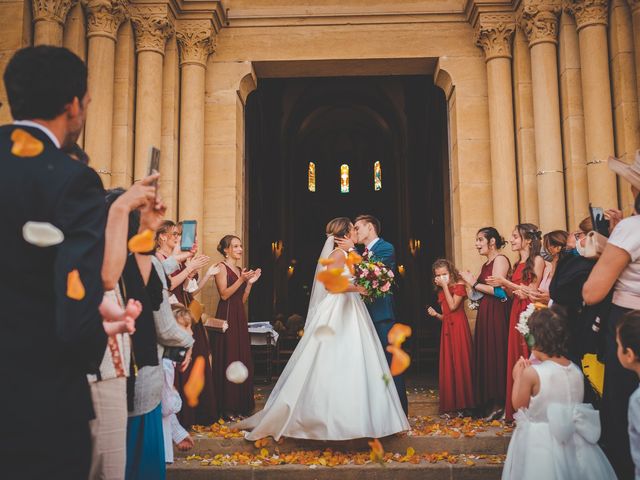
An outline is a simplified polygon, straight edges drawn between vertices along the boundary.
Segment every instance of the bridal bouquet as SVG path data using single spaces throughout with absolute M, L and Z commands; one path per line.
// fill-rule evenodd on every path
M 361 261 L 353 266 L 354 270 L 353 273 L 355 278 L 354 283 L 365 288 L 367 292 L 366 296 L 364 297 L 365 301 L 370 302 L 383 297 L 391 293 L 391 288 L 395 280 L 393 271 L 383 263 L 375 260 L 368 255 L 364 254 Z

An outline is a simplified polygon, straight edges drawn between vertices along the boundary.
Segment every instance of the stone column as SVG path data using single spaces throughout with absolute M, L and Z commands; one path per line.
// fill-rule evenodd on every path
M 204 20 L 178 22 L 176 33 L 180 56 L 181 77 L 180 114 L 180 151 L 179 158 L 180 168 L 178 196 L 179 220 L 192 219 L 197 220 L 201 233 L 203 226 L 204 185 L 204 133 L 205 111 L 205 78 L 207 59 L 213 51 L 213 27 L 210 21 Z
M 137 4 L 131 7 L 131 21 L 134 28 L 137 57 L 137 66 L 135 132 L 134 175 L 134 181 L 143 178 L 147 173 L 149 154 L 151 146 L 160 148 L 161 138 L 163 58 L 166 40 L 174 33 L 173 24 L 169 17 L 166 5 L 149 5 Z
M 640 99 L 640 0 L 627 0 L 632 13 L 633 35 L 633 39 L 635 55 L 636 75 L 637 94 Z
M 514 133 L 514 123 L 511 64 L 511 42 L 515 28 L 515 18 L 510 14 L 481 14 L 476 29 L 476 43 L 483 48 L 486 60 L 490 130 L 491 171 L 494 225 L 501 232 L 510 232 L 518 222 L 518 199 L 516 177 L 516 155 Z
M 538 185 L 540 226 L 543 231 L 566 229 L 566 217 L 562 147 L 560 123 L 560 113 L 558 83 L 557 56 L 558 16 L 561 11 L 560 0 L 524 0 L 522 8 L 519 13 L 519 20 L 528 40 L 531 54 L 532 85 Z
M 584 112 L 587 161 L 587 170 L 589 189 L 589 199 L 594 205 L 606 208 L 616 208 L 618 204 L 616 180 L 615 174 L 608 169 L 606 161 L 609 156 L 614 154 L 614 142 L 607 39 L 608 0 L 565 0 L 565 8 L 576 20 L 579 39 Z
M 81 0 L 87 14 L 88 44 L 88 91 L 92 99 L 85 127 L 84 148 L 91 157 L 92 165 L 100 175 L 106 188 L 111 187 L 112 134 L 114 102 L 115 54 L 116 35 L 121 24 L 128 16 L 126 0 Z
M 68 12 L 78 0 L 32 0 L 32 8 L 34 27 L 34 45 L 47 45 L 62 46 L 63 42 L 63 28 Z
M 632 20 L 630 9 L 624 0 L 612 0 L 610 11 L 610 23 L 609 34 L 610 56 L 615 132 L 616 156 L 631 164 L 634 160 L 635 152 L 640 146 L 640 120 L 638 108 L 638 102 L 636 72 L 638 65 L 634 65 L 634 46 Z M 619 178 L 618 186 L 619 190 L 620 206 L 626 216 L 633 212 L 634 199 L 627 182 Z

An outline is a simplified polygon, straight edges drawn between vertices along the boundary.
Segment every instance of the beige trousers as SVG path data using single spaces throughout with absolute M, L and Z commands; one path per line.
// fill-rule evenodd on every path
M 120 480 L 125 479 L 126 450 L 127 416 L 126 378 L 121 377 L 102 381 L 90 383 L 92 397 L 96 418 L 90 422 L 92 441 L 92 459 L 89 480 Z

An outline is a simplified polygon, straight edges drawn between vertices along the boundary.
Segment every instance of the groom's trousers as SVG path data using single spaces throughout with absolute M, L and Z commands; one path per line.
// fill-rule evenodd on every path
M 389 345 L 388 340 L 388 333 L 396 322 L 394 319 L 390 319 L 373 322 L 377 333 L 386 356 L 389 366 L 391 365 L 392 357 L 391 353 L 387 352 L 386 347 Z M 399 375 L 393 377 L 393 378 L 404 413 L 408 416 L 408 402 L 405 384 L 404 375 Z

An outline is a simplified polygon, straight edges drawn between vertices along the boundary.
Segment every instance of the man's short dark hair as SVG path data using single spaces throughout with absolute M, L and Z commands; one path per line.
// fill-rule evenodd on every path
M 354 223 L 357 223 L 359 221 L 363 221 L 372 225 L 373 225 L 377 235 L 381 234 L 382 227 L 381 222 L 377 218 L 372 215 L 364 214 L 366 215 L 360 215 L 356 218 Z
M 37 46 L 24 48 L 16 52 L 9 62 L 4 74 L 4 82 L 13 118 L 17 120 L 37 119 L 50 120 L 63 113 L 65 105 L 71 103 L 76 96 L 81 102 L 87 91 L 87 68 L 82 60 L 66 48 L 47 46 Z

